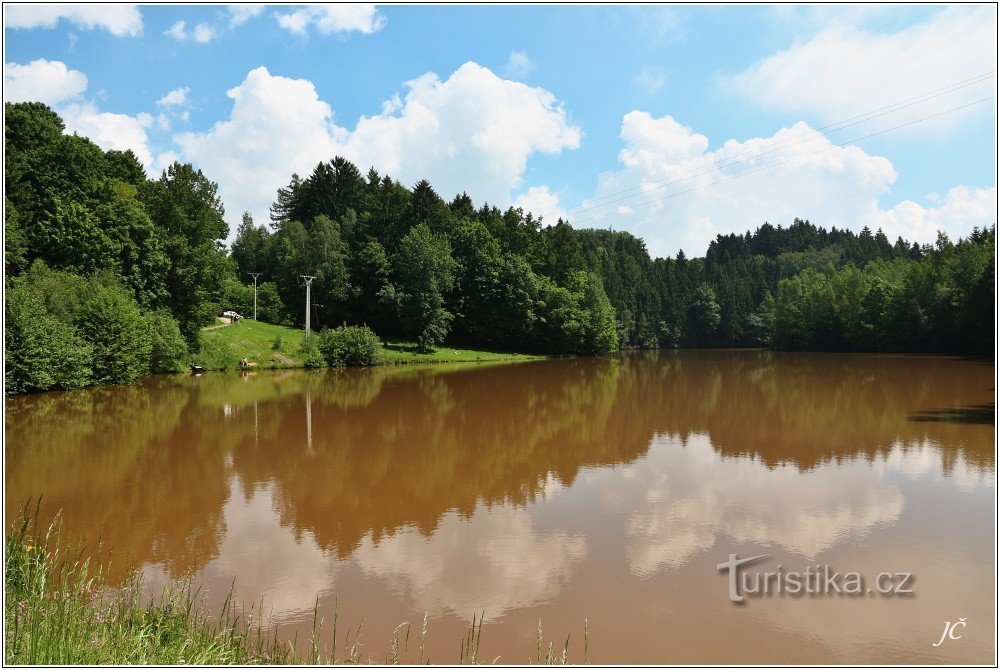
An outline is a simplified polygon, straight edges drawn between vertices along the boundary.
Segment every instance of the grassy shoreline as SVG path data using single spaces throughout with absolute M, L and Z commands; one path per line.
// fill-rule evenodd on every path
M 58 520 L 46 529 L 37 527 L 37 507 L 34 516 L 23 515 L 9 529 L 5 544 L 5 618 L 4 663 L 14 665 L 190 665 L 353 664 L 431 664 L 424 652 L 427 630 L 427 617 L 419 628 L 401 623 L 382 651 L 366 650 L 359 626 L 353 638 L 349 629 L 345 638 L 339 638 L 334 612 L 331 653 L 321 652 L 315 612 L 312 633 L 303 650 L 267 631 L 259 617 L 265 604 L 245 612 L 235 606 L 231 592 L 218 616 L 207 616 L 191 586 L 166 588 L 156 597 L 145 594 L 141 581 L 135 577 L 118 589 L 107 585 L 103 568 L 85 559 L 60 537 Z M 490 662 L 479 656 L 483 620 L 475 618 L 461 643 L 460 665 Z M 535 664 L 571 663 L 569 636 L 563 645 L 544 644 L 539 623 Z M 587 662 L 587 624 L 584 620 L 583 663 Z
M 190 362 L 210 370 L 226 370 L 239 369 L 239 361 L 245 357 L 259 369 L 306 368 L 303 352 L 304 330 L 245 319 L 231 325 L 215 326 L 201 330 L 202 349 L 191 357 Z M 542 355 L 492 351 L 449 346 L 441 346 L 430 352 L 421 352 L 414 343 L 399 341 L 387 341 L 382 344 L 385 364 L 473 362 L 509 362 L 547 359 L 551 357 Z

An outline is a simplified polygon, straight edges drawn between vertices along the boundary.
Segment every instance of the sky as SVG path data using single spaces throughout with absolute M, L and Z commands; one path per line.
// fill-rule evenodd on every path
M 806 219 L 825 227 L 883 229 L 887 236 L 932 243 L 941 229 L 954 238 L 996 221 L 997 6 L 512 6 L 4 5 L 4 100 L 46 102 L 65 119 L 67 130 L 89 137 L 105 149 L 133 149 L 153 177 L 175 160 L 193 163 L 218 184 L 232 232 L 245 210 L 264 223 L 278 188 L 338 154 L 410 185 L 425 177 L 447 201 L 464 190 L 478 203 L 523 207 L 552 225 L 561 215 L 575 226 L 623 229 L 643 238 L 654 256 L 703 254 L 714 236 Z

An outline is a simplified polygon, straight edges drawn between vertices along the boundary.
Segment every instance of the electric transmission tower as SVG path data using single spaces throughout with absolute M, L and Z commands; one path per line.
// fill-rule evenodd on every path
M 247 273 L 253 277 L 254 287 L 254 297 L 253 318 L 256 322 L 257 318 L 257 285 L 258 277 L 263 273 L 257 272 L 249 272 Z
M 310 319 L 311 313 L 310 305 L 311 301 L 311 283 L 316 277 L 314 276 L 300 275 L 299 278 L 304 281 L 306 289 L 305 316 L 305 329 L 306 337 L 310 336 L 311 328 L 311 323 Z

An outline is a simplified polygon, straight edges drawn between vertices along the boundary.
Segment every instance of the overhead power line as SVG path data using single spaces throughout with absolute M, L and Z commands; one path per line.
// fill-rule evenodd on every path
M 969 107 L 996 98 L 992 95 L 971 102 L 885 129 L 840 143 L 831 145 L 810 153 L 793 157 L 789 159 L 750 170 L 705 184 L 700 185 L 661 197 L 632 204 L 630 207 L 637 207 L 650 204 L 726 182 L 751 174 L 783 165 L 834 149 L 839 148 L 915 124 Z M 604 212 L 587 219 L 575 222 L 576 225 L 587 223 L 617 212 Z
M 847 118 L 793 137 L 770 142 L 755 150 L 746 151 L 731 157 L 706 163 L 670 176 L 604 195 L 561 212 L 565 214 L 588 212 L 654 191 L 718 169 L 728 167 L 824 136 L 831 133 L 881 117 L 988 80 L 996 76 L 996 69 L 974 77 Z M 642 191 L 637 193 L 605 202 L 598 202 L 634 191 Z M 539 218 L 560 212 L 559 210 L 543 213 Z M 656 184 L 660 184 L 651 189 L 649 187 Z

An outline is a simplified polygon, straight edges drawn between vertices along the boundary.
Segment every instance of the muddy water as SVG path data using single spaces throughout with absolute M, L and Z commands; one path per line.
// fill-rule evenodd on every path
M 582 661 L 583 622 L 588 620 L 590 662 L 691 663 L 993 663 L 996 463 L 993 450 L 993 364 L 945 358 L 684 351 L 494 366 L 411 367 L 321 372 L 299 371 L 153 379 L 137 386 L 9 398 L 6 431 L 6 510 L 9 520 L 28 496 L 43 495 L 43 516 L 62 510 L 66 533 L 113 551 L 112 580 L 124 580 L 127 565 L 137 568 L 150 587 L 189 578 L 202 587 L 206 608 L 217 608 L 234 579 L 237 601 L 263 604 L 280 637 L 307 639 L 317 596 L 326 640 L 336 605 L 340 637 L 364 617 L 363 659 L 385 661 L 391 632 L 404 620 L 415 625 L 402 660 L 417 661 L 417 631 L 428 614 L 425 655 L 435 662 L 455 662 L 472 613 L 485 612 L 480 660 L 534 661 L 539 619 L 545 639 L 561 647 L 570 633 L 570 660 Z M 781 575 L 822 568 L 863 577 L 861 594 L 774 592 Z M 742 570 L 742 604 L 730 602 L 730 574 L 716 568 L 731 557 L 767 556 Z M 878 574 L 891 573 L 888 589 L 908 573 L 907 594 L 877 594 Z M 768 594 L 749 593 L 765 572 L 779 574 Z M 946 621 L 967 623 L 937 647 Z

